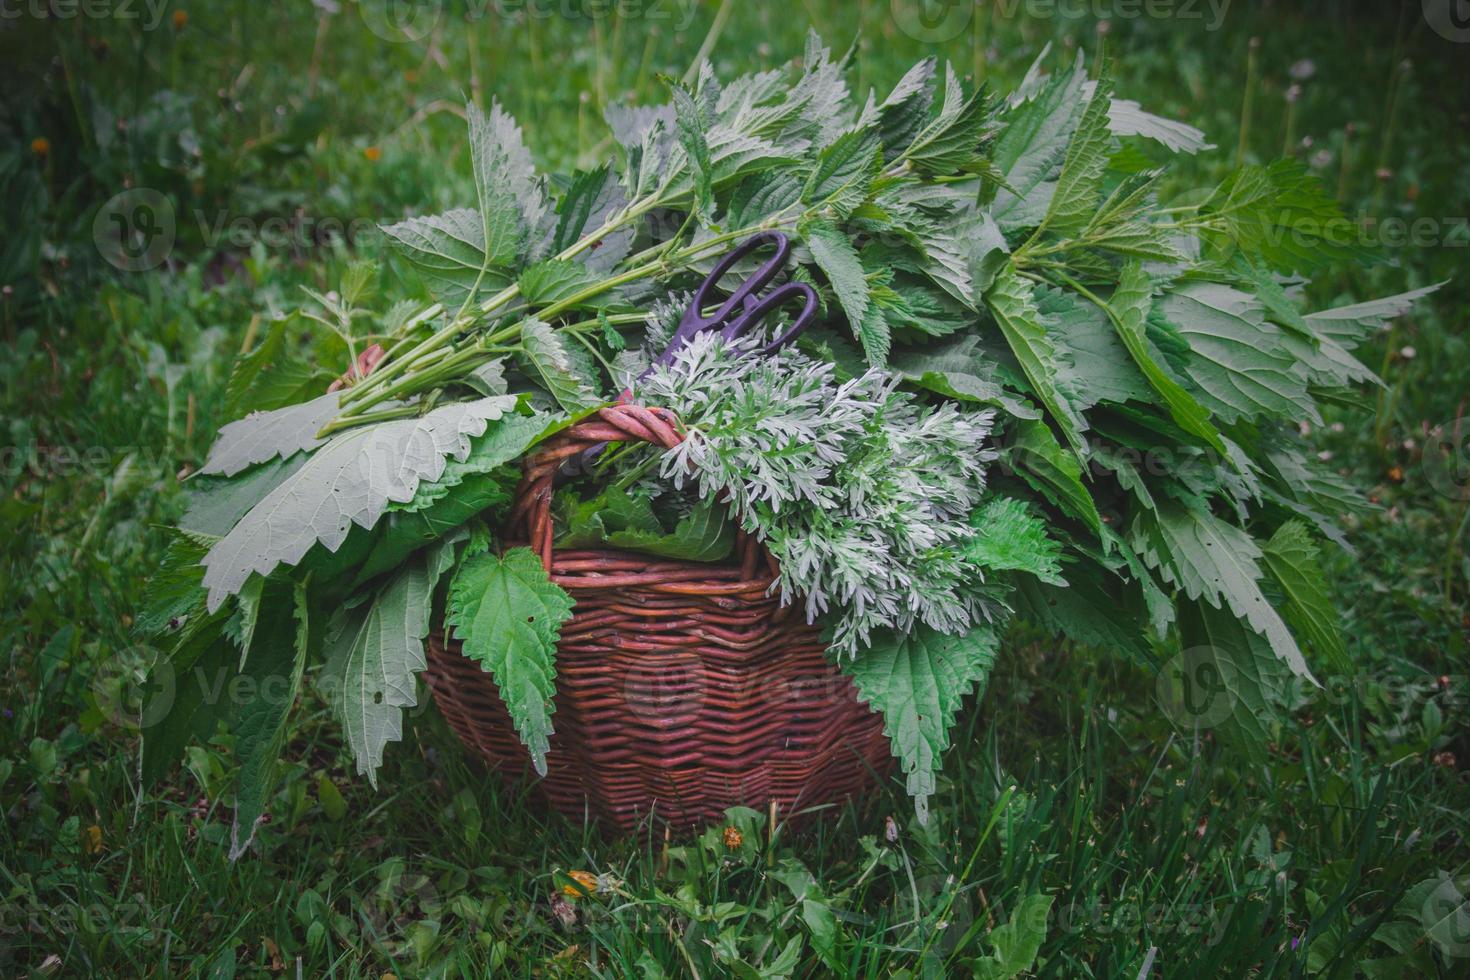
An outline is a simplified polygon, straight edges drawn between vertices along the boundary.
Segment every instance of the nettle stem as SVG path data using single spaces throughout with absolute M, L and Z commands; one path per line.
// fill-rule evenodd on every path
M 368 411 L 386 402 L 405 399 L 455 381 L 497 354 L 516 350 L 523 327 L 532 320 L 549 321 L 623 285 L 671 274 L 687 263 L 725 245 L 761 231 L 793 226 L 810 214 L 807 210 L 796 214 L 771 216 L 758 224 L 726 231 L 697 243 L 677 248 L 678 237 L 632 256 L 634 266 L 524 316 L 494 332 L 475 338 L 470 347 L 457 346 L 461 334 L 473 334 L 485 317 L 504 312 L 522 294 L 517 283 L 503 288 L 467 316 L 463 312 L 435 333 L 405 351 L 406 339 L 391 348 L 392 359 L 344 395 L 340 415 L 320 431 L 323 436 L 369 421 L 379 421 L 383 413 Z M 599 241 L 665 203 L 666 187 L 627 207 L 554 257 L 560 260 L 571 260 Z M 440 303 L 417 314 L 410 323 L 422 323 L 445 312 Z M 580 324 L 562 325 L 557 332 L 574 331 Z

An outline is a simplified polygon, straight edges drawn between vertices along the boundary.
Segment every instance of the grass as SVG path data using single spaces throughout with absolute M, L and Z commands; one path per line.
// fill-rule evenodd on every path
M 1380 506 L 1349 529 L 1356 553 L 1335 556 L 1331 570 L 1359 670 L 1303 697 L 1266 760 L 1246 761 L 1169 722 L 1150 677 L 1112 656 L 1013 635 L 983 699 L 966 710 L 928 826 L 916 826 L 899 782 L 795 829 L 748 810 L 730 814 L 744 841 L 728 849 L 719 826 L 698 837 L 609 840 L 544 812 L 473 763 L 432 710 L 416 711 L 375 792 L 353 774 L 323 700 L 310 694 L 294 716 L 286 768 L 256 855 L 227 863 L 230 737 L 192 747 L 185 768 L 146 797 L 136 787 L 136 738 L 119 709 L 149 651 L 133 645 L 129 618 L 181 502 L 175 473 L 200 459 L 219 420 L 230 361 L 307 287 L 330 290 L 354 256 L 382 257 L 371 223 L 459 204 L 468 197 L 468 160 L 457 105 L 498 96 L 529 128 L 544 165 L 564 171 L 607 150 L 602 103 L 659 99 L 659 73 L 682 75 L 707 39 L 718 9 L 664 1 L 618 17 L 605 6 L 447 6 L 438 34 L 391 44 L 368 30 L 372 7 L 212 3 L 141 18 L 20 19 L 0 29 L 4 63 L 25 65 L 0 112 L 5 427 L 3 480 L 4 716 L 0 721 L 0 968 L 8 975 L 485 975 L 940 975 L 984 969 L 1019 909 L 1043 932 L 1038 976 L 1464 975 L 1470 944 L 1459 894 L 1468 867 L 1466 478 L 1424 448 L 1463 417 L 1470 376 L 1467 340 L 1470 179 L 1462 133 L 1470 103 L 1456 64 L 1464 51 L 1433 32 L 1415 4 L 1231 5 L 1213 32 L 1207 17 L 1129 18 L 1005 17 L 1006 5 L 980 5 L 941 49 L 964 69 L 1009 89 L 1045 43 L 1115 58 L 1119 93 L 1205 128 L 1219 148 L 1190 163 L 1169 191 L 1184 196 L 1234 163 L 1293 153 L 1311 161 L 1351 215 L 1375 215 L 1386 261 L 1367 270 L 1337 270 L 1310 286 L 1316 298 L 1352 300 L 1459 277 L 1364 356 L 1386 381 L 1371 415 L 1333 410 L 1311 439 Z M 809 25 L 840 46 L 856 36 L 859 84 L 884 87 L 930 49 L 886 3 L 809 0 L 801 5 L 731 4 L 710 52 L 722 72 L 780 65 L 796 55 Z M 155 188 L 173 205 L 177 240 L 158 269 L 130 274 L 109 267 L 92 240 L 97 209 L 126 188 Z M 562 897 L 572 869 L 602 875 L 596 896 Z M 396 299 L 401 282 L 386 261 L 378 289 Z M 331 221 L 350 231 L 348 245 L 328 242 Z M 1290 69 L 1306 58 L 1316 73 L 1298 82 Z

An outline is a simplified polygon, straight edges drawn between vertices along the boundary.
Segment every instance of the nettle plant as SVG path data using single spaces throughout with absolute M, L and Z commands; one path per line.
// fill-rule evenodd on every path
M 1152 158 L 1207 149 L 1201 132 L 1114 97 L 1107 68 L 1090 80 L 1081 61 L 1044 73 L 1045 55 L 1009 97 L 967 90 L 952 69 L 921 61 L 883 98 L 850 93 L 842 63 L 813 37 L 798 71 L 748 74 L 721 85 L 707 67 L 664 106 L 609 110 L 617 158 L 562 179 L 538 175 L 517 125 L 499 108 L 467 107 L 475 194 L 470 206 L 383 229 L 435 303 L 364 307 L 373 270 L 354 266 L 337 295 L 313 296 L 323 351 L 357 366 L 325 395 L 322 366 L 299 361 L 282 322 L 236 364 L 227 399 L 237 410 L 187 489 L 190 501 L 138 624 L 167 641 L 172 700 L 152 706 L 143 746 L 144 776 L 156 779 L 194 737 L 230 726 L 239 765 L 234 853 L 244 850 L 268 801 L 287 718 L 305 676 L 320 677 L 361 772 L 373 779 L 417 694 L 427 632 L 440 621 L 493 677 L 539 768 L 552 730 L 556 635 L 572 604 L 530 553 L 497 540 L 523 453 L 610 400 L 650 364 L 689 290 L 729 248 L 756 232 L 779 229 L 798 242 L 788 274 L 817 288 L 823 315 L 795 349 L 764 359 L 702 340 L 634 386 L 633 398 L 677 412 L 689 437 L 676 451 L 618 448 L 596 464 L 590 487 L 563 489 L 556 502 L 562 543 L 590 542 L 701 561 L 728 555 L 732 520 L 759 536 L 782 562 L 782 596 L 828 626 L 833 656 L 884 721 L 922 816 L 961 698 L 984 682 L 1011 617 L 1157 669 L 1180 650 L 1206 648 L 1230 700 L 1215 729 L 1249 753 L 1261 753 L 1297 679 L 1313 682 L 1306 651 L 1330 670 L 1349 666 L 1317 559 L 1320 539 L 1344 543 L 1334 520 L 1362 505 L 1350 487 L 1303 452 L 1295 425 L 1376 378 L 1349 351 L 1425 291 L 1308 314 L 1298 287 L 1315 270 L 1365 257 L 1329 234 L 1342 216 L 1298 163 L 1243 167 L 1189 207 L 1160 207 Z M 214 671 L 264 681 L 231 701 L 185 681 Z

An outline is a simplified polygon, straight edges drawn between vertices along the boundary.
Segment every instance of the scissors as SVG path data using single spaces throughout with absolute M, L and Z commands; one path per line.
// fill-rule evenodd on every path
M 751 236 L 724 256 L 696 290 L 667 347 L 633 383 L 647 378 L 656 367 L 671 364 L 680 351 L 702 332 L 717 331 L 724 342 L 734 342 L 763 325 L 767 317 L 796 299 L 800 299 L 800 309 L 790 326 L 774 340 L 751 352 L 762 356 L 770 354 L 795 340 L 809 325 L 820 308 L 815 291 L 807 283 L 791 281 L 763 293 L 786 264 L 791 250 L 790 239 L 779 231 L 764 231 Z M 702 313 L 711 303 L 711 295 L 720 281 L 738 261 L 765 245 L 775 245 L 775 252 L 707 317 Z M 585 473 L 605 447 L 606 443 L 590 447 L 580 454 L 569 458 L 558 474 L 559 482 Z M 631 385 L 620 394 L 618 402 L 631 401 L 633 389 Z

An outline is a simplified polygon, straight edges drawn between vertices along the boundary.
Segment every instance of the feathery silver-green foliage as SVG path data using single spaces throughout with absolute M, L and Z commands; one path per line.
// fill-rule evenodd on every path
M 878 628 L 906 631 L 921 623 L 941 633 L 960 634 L 994 614 L 976 567 L 965 560 L 964 546 L 975 533 L 966 520 L 984 490 L 986 466 L 997 457 L 987 444 L 994 412 L 965 412 L 948 405 L 929 409 L 898 388 L 899 378 L 875 367 L 841 384 L 835 380 L 833 366 L 788 349 L 767 357 L 752 356 L 761 338 L 730 345 L 712 332 L 698 337 L 636 387 L 636 398 L 673 409 L 686 426 L 686 439 L 664 456 L 660 474 L 678 487 L 694 480 L 703 496 L 727 499 L 744 528 L 764 542 L 779 562 L 782 600 L 802 603 L 808 620 L 826 619 L 835 653 L 857 657 Z

